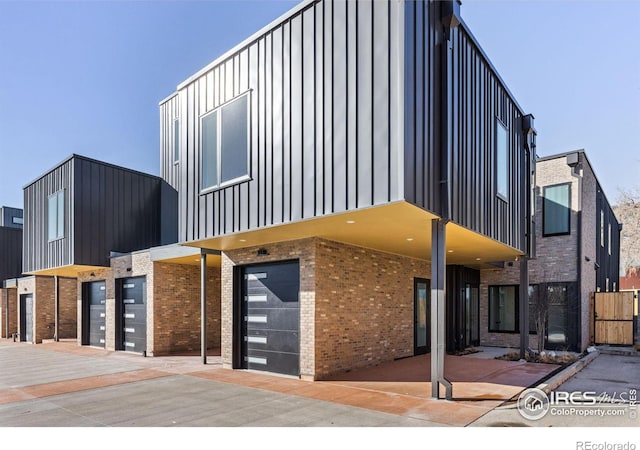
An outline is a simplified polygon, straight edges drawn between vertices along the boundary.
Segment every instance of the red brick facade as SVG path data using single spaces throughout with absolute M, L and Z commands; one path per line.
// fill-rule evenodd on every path
M 2 288 L 0 291 L 0 338 L 9 338 L 18 331 L 17 322 L 18 313 L 17 296 L 17 289 L 13 288 Z

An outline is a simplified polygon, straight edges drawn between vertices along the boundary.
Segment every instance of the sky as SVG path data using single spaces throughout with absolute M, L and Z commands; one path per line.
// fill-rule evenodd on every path
M 49 1 L 45 2 L 0 0 L 0 205 L 22 207 L 22 187 L 73 153 L 159 175 L 159 101 L 175 91 L 176 86 L 220 55 L 294 6 L 297 1 Z M 519 1 L 463 0 L 461 15 L 526 113 L 533 113 L 538 134 L 537 149 L 540 156 L 584 148 L 609 199 L 614 204 L 620 190 L 640 186 L 640 19 L 640 1 L 528 0 Z

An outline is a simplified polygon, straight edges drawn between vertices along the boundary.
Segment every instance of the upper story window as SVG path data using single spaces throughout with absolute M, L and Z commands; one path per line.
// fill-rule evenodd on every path
M 550 236 L 570 234 L 570 183 L 553 186 L 548 186 L 543 188 L 543 236 Z
M 600 243 L 601 247 L 605 247 L 605 237 L 604 212 L 602 209 L 600 212 Z
M 12 216 L 12 223 L 14 224 L 23 225 L 23 219 L 22 217 Z
M 508 129 L 497 119 L 496 120 L 496 186 L 497 194 L 505 200 L 509 199 L 508 198 Z
M 64 237 L 64 190 L 61 190 L 48 197 L 48 240 L 50 241 L 62 238 Z
M 610 222 L 608 225 L 608 254 L 611 255 L 611 246 L 612 236 L 611 238 L 612 232 L 612 227 Z
M 201 117 L 202 178 L 201 183 L 201 190 L 222 187 L 248 178 L 249 162 L 249 93 L 246 93 Z
M 178 162 L 180 157 L 180 124 L 179 119 L 175 119 L 173 123 L 174 127 L 174 162 Z

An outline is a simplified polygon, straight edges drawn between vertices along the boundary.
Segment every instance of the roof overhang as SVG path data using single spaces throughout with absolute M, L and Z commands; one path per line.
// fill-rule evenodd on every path
M 200 266 L 201 260 L 201 249 L 189 246 L 185 246 L 177 244 L 165 245 L 167 246 L 156 247 L 149 249 L 151 262 L 160 262 L 173 264 L 196 265 Z M 207 262 L 207 266 L 212 267 L 221 267 L 221 260 L 220 251 L 208 251 Z
M 323 238 L 352 245 L 425 260 L 431 260 L 431 220 L 438 218 L 434 214 L 404 201 L 285 224 L 267 227 L 256 230 L 225 235 L 205 240 L 190 242 L 184 245 L 215 250 L 226 251 L 312 237 Z M 447 264 L 456 264 L 479 268 L 495 268 L 495 262 L 512 261 L 523 255 L 523 252 L 456 224 L 449 222 L 446 227 Z
M 96 270 L 100 270 L 106 268 L 106 266 L 78 265 L 68 265 L 53 268 L 34 271 L 29 272 L 25 272 L 25 275 L 46 276 L 55 276 L 73 278 L 77 278 L 78 273 Z

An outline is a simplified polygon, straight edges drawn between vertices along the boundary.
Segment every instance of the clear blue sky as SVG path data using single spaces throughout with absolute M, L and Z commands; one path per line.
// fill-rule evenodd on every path
M 0 0 L 0 204 L 22 207 L 22 187 L 73 152 L 151 173 L 159 173 L 159 101 L 174 91 L 176 85 L 297 3 L 289 1 L 124 1 L 8 2 Z M 535 115 L 538 134 L 538 153 L 542 156 L 584 147 L 610 200 L 614 202 L 619 187 L 640 186 L 640 1 L 502 1 L 468 0 L 461 7 L 463 17 L 524 109 Z

